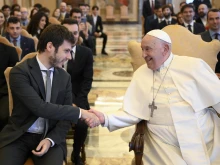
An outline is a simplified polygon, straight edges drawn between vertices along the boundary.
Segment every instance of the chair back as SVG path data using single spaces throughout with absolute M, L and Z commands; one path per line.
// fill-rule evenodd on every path
M 200 35 L 196 35 L 190 32 L 189 31 L 189 30 L 184 27 L 177 25 L 170 25 L 161 30 L 165 31 L 170 36 L 172 43 L 172 52 L 175 54 L 183 56 L 189 56 L 203 59 L 214 71 L 217 60 L 217 55 L 220 50 L 220 43 L 218 40 L 214 40 L 210 42 L 206 42 L 202 40 Z M 130 41 L 128 44 L 128 50 L 131 55 L 132 60 L 131 63 L 134 70 L 138 69 L 141 65 L 145 64 L 145 60 L 142 57 L 142 52 L 141 48 L 140 43 L 139 43 L 135 41 Z
M 110 5 L 107 5 L 106 8 L 106 20 L 114 20 L 115 19 L 114 12 L 114 7 Z
M 129 18 L 128 11 L 128 7 L 126 5 L 122 5 L 121 7 L 120 5 L 120 19 L 123 20 L 127 21 Z
M 22 30 L 21 35 L 29 38 L 33 39 L 35 44 L 35 50 L 37 50 L 38 40 L 38 38 L 36 37 L 34 37 L 30 34 L 29 34 L 27 30 L 23 29 Z
M 9 40 L 4 37 L 0 36 L 0 43 L 2 43 L 9 46 L 14 47 L 15 47 L 16 51 L 18 55 L 18 59 L 20 59 L 22 53 L 22 49 L 19 47 L 15 46 L 11 43 L 8 41 Z

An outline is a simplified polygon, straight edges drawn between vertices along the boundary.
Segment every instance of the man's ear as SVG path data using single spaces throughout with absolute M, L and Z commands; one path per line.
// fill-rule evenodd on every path
M 54 50 L 54 46 L 53 46 L 52 42 L 48 42 L 46 46 L 46 48 L 48 52 L 52 52 Z
M 170 46 L 169 45 L 165 43 L 163 46 L 164 48 L 164 55 L 165 55 L 170 52 Z

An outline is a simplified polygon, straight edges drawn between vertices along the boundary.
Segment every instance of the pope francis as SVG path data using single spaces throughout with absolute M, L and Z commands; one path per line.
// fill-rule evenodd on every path
M 146 128 L 143 161 L 144 165 L 220 165 L 220 120 L 217 115 L 216 111 L 220 113 L 220 81 L 210 67 L 201 59 L 184 56 L 180 56 L 172 54 L 171 49 L 171 40 L 167 33 L 161 30 L 153 30 L 146 34 L 141 43 L 142 53 L 147 64 L 141 66 L 134 74 L 131 82 L 126 92 L 123 105 L 123 110 L 113 114 L 104 114 L 95 110 L 89 110 L 97 115 L 101 123 L 111 131 L 136 124 L 142 120 L 147 120 Z

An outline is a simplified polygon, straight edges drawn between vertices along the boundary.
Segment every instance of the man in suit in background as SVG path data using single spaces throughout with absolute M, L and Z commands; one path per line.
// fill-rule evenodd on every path
M 205 4 L 209 7 L 207 8 L 212 8 L 212 6 L 210 2 L 210 0 L 194 0 L 193 3 L 193 4 L 195 8 L 195 12 L 197 15 L 198 11 L 198 8 L 200 4 Z
M 79 45 L 75 45 L 72 49 L 72 59 L 67 62 L 64 66 L 67 71 L 70 75 L 71 76 L 72 88 L 72 104 L 73 104 L 84 109 L 89 110 L 90 108 L 88 100 L 88 93 L 89 93 L 92 86 L 93 76 L 93 58 L 92 51 L 88 48 L 84 46 Z M 87 131 L 88 127 L 84 121 L 78 120 L 78 122 L 75 126 L 74 136 L 73 151 L 71 157 L 72 162 L 76 165 L 81 165 L 85 164 L 81 161 L 80 154 L 81 149 L 85 142 L 87 135 Z M 75 43 L 76 44 L 78 40 L 79 36 L 79 30 L 78 23 L 76 20 L 70 19 L 65 19 L 62 23 L 62 25 L 66 27 L 73 35 L 76 40 Z
M 197 17 L 196 22 L 202 24 L 204 27 L 205 29 L 207 25 L 207 14 L 209 9 L 208 8 L 206 4 L 201 4 L 200 6 L 199 4 L 198 11 L 198 19 Z
M 210 42 L 214 39 L 220 40 L 220 10 L 216 9 L 210 9 L 207 14 L 207 21 L 209 28 L 210 29 L 206 31 L 202 33 L 201 32 L 201 37 L 204 41 L 209 42 Z M 218 61 L 216 65 L 215 71 L 216 73 L 220 73 L 220 51 L 217 56 Z
M 84 18 L 82 21 L 82 13 L 81 9 L 77 8 L 73 8 L 70 12 L 70 17 L 76 20 L 77 20 L 77 21 L 79 25 L 79 29 L 80 33 L 79 31 L 80 37 L 84 38 L 83 39 L 83 45 L 91 49 L 94 54 L 95 50 L 95 37 L 90 34 L 89 31 L 89 22 L 87 22 Z
M 163 15 L 165 19 L 160 23 L 159 23 L 158 27 L 160 28 L 158 29 L 161 29 L 167 26 L 172 24 L 176 24 L 177 22 L 177 20 L 171 17 L 172 11 L 170 6 L 168 5 L 164 5 L 162 8 Z
M 91 127 L 97 126 L 99 123 L 98 118 L 81 108 L 72 106 L 71 77 L 62 67 L 66 61 L 71 59 L 71 52 L 72 46 L 75 42 L 72 33 L 69 32 L 68 29 L 60 25 L 49 25 L 41 34 L 38 45 L 38 54 L 34 57 L 23 62 L 13 68 L 10 73 L 10 86 L 13 98 L 13 109 L 12 114 L 7 125 L 5 126 L 0 134 L 0 163 L 6 165 L 23 165 L 27 158 L 31 156 L 35 164 L 50 165 L 62 165 L 67 153 L 65 137 L 72 123 L 76 124 L 79 118 L 84 119 L 91 119 L 92 121 L 88 123 Z
M 199 34 L 205 31 L 205 30 L 204 26 L 199 23 L 194 22 L 193 18 L 195 14 L 194 9 L 194 7 L 192 5 L 188 4 L 184 5 L 181 9 L 182 16 L 183 20 L 183 22 L 182 26 L 186 27 L 188 30 L 194 34 Z
M 8 90 L 6 81 L 4 73 L 7 67 L 13 67 L 18 61 L 18 55 L 15 48 L 11 46 L 6 45 L 2 43 L 0 43 L 0 131 L 1 131 L 3 127 L 7 124 L 9 116 L 9 105 L 8 94 Z
M 144 24 L 145 29 L 147 29 L 147 28 L 149 25 L 150 21 L 147 21 L 147 17 L 148 17 L 155 14 L 154 11 L 155 6 L 160 6 L 160 2 L 157 0 L 146 0 L 143 2 L 142 15 L 144 18 L 145 19 Z M 148 31 L 145 30 L 145 35 Z M 156 19 L 155 16 L 154 19 Z
M 16 17 L 11 17 L 8 19 L 7 26 L 7 32 L 6 37 L 9 41 L 10 42 L 16 46 L 20 47 L 22 50 L 21 59 L 26 55 L 29 53 L 34 52 L 35 52 L 35 47 L 34 40 L 21 35 L 21 33 L 22 29 L 20 20 Z
M 66 9 L 67 11 L 67 4 L 65 2 L 61 2 L 60 5 L 60 14 L 61 12 L 60 16 L 59 21 L 61 21 L 65 19 L 65 18 L 69 18 L 70 17 L 69 13 L 67 13 Z
M 161 23 L 164 19 L 163 12 L 162 11 L 162 7 L 161 6 L 157 6 L 156 8 L 155 6 L 157 18 L 151 21 L 150 24 L 150 30 L 159 29 L 159 23 Z
M 92 14 L 90 18 L 90 22 L 89 20 L 90 23 L 93 27 L 93 34 L 95 37 L 96 38 L 103 38 L 103 43 L 102 47 L 101 54 L 105 55 L 109 55 L 108 54 L 105 49 L 106 48 L 107 40 L 107 34 L 103 32 L 103 27 L 102 20 L 101 16 L 98 15 L 99 9 L 99 7 L 97 6 L 93 6 L 92 9 Z

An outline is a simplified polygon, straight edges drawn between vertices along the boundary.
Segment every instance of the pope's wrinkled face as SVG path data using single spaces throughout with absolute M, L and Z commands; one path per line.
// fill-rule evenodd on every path
M 145 60 L 149 69 L 154 70 L 155 70 L 159 69 L 162 64 L 163 64 L 166 59 L 166 55 L 165 46 L 161 41 L 161 40 L 149 35 L 146 35 L 142 40 L 141 44 L 142 52 L 142 56 Z

